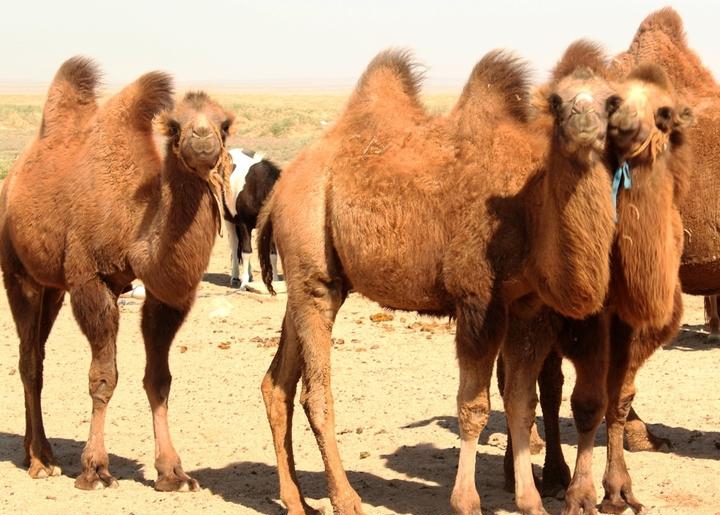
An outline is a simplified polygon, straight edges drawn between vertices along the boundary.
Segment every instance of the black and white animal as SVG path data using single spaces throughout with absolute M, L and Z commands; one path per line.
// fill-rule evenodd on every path
M 231 199 L 225 213 L 226 225 L 231 253 L 231 286 L 239 284 L 241 288 L 245 288 L 252 280 L 250 261 L 252 251 L 251 240 L 252 231 L 255 227 L 260 209 L 271 191 L 281 172 L 280 168 L 260 154 L 252 151 L 235 148 L 228 151 L 232 158 L 234 167 L 230 177 Z M 277 270 L 277 253 L 271 254 L 273 269 L 273 279 L 278 281 Z M 239 269 L 241 262 L 243 269 L 241 276 Z

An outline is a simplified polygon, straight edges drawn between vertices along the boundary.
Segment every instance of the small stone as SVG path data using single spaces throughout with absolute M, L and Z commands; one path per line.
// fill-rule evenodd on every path
M 386 312 L 381 312 L 373 314 L 369 317 L 372 322 L 386 322 L 394 320 L 394 316 L 390 313 Z
M 364 459 L 369 457 L 370 455 L 370 453 L 366 451 L 361 451 L 359 455 L 360 459 Z
M 361 434 L 363 433 L 363 429 L 362 427 L 358 427 L 356 430 L 356 434 Z
M 225 350 L 229 349 L 231 345 L 230 344 L 229 342 L 221 342 L 218 346 L 219 349 Z
M 188 348 L 188 347 L 184 345 L 180 345 L 182 346 L 179 346 L 179 352 L 182 353 L 183 353 L 187 352 Z

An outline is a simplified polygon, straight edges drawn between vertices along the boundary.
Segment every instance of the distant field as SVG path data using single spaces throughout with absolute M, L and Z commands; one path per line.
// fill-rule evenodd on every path
M 281 165 L 287 164 L 302 147 L 319 137 L 328 124 L 336 118 L 346 99 L 346 95 L 235 94 L 221 93 L 213 96 L 237 115 L 237 133 L 230 139 L 230 144 L 261 151 Z M 0 98 L 0 180 L 4 177 L 15 159 L 34 136 L 40 124 L 44 95 L 16 95 L 2 94 Z M 455 96 L 450 94 L 436 94 L 425 97 L 426 104 L 431 112 L 446 112 L 455 100 Z

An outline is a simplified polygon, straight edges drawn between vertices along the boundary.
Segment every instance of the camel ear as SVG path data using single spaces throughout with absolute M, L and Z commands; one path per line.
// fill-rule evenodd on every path
M 177 139 L 180 134 L 180 124 L 174 119 L 170 115 L 169 111 L 163 111 L 156 116 L 154 120 L 154 124 L 158 131 L 167 137 Z
M 614 94 L 607 98 L 605 105 L 608 116 L 612 114 L 619 108 L 622 103 L 622 99 L 618 94 Z

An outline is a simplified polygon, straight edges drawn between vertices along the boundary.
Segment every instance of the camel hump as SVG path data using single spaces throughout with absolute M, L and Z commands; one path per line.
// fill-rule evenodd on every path
M 51 84 L 45 105 L 41 127 L 41 137 L 55 126 L 62 126 L 72 120 L 76 120 L 78 116 L 83 120 L 97 109 L 97 95 L 96 90 L 101 78 L 101 74 L 97 65 L 92 59 L 81 56 L 75 56 L 64 62 L 58 70 Z
M 153 118 L 161 112 L 172 107 L 173 103 L 174 85 L 172 77 L 167 73 L 159 71 L 153 71 L 143 75 L 127 88 L 123 93 L 131 96 L 129 117 L 140 130 L 151 131 Z
M 665 34 L 676 45 L 682 47 L 686 46 L 686 36 L 682 19 L 678 13 L 672 7 L 666 7 L 648 15 L 641 24 L 635 39 L 642 34 L 646 32 L 659 31 Z
M 456 106 L 455 111 L 471 110 L 473 117 L 483 117 L 483 113 L 492 116 L 501 112 L 522 122 L 526 122 L 529 116 L 530 82 L 530 72 L 527 63 L 512 53 L 505 50 L 493 50 L 485 55 L 474 67 Z
M 570 75 L 576 70 L 580 68 L 585 68 L 590 70 L 595 74 L 603 77 L 607 75 L 608 60 L 604 49 L 599 43 L 584 39 L 580 39 L 570 44 L 552 71 L 552 80 L 558 81 Z
M 353 94 L 348 103 L 349 108 L 357 107 L 362 110 L 373 109 L 381 109 L 384 103 L 389 103 L 398 107 L 403 104 L 414 106 L 421 105 L 418 98 L 423 76 L 418 69 L 419 65 L 413 58 L 412 52 L 405 49 L 389 49 L 380 53 L 372 60 L 359 80 Z

